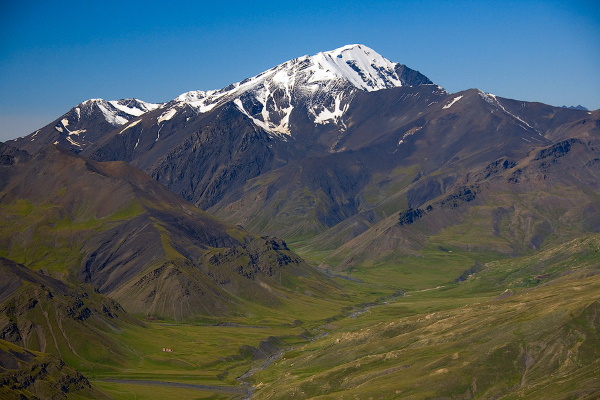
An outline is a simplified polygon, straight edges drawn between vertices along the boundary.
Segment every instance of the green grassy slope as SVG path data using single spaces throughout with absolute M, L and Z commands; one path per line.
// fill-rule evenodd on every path
M 131 327 L 142 327 L 143 323 L 126 313 L 118 303 L 111 299 L 94 291 L 92 287 L 84 288 L 62 282 L 30 270 L 24 266 L 0 257 L 0 272 L 3 277 L 0 300 L 0 337 L 30 350 L 53 354 L 59 357 L 69 365 L 81 369 L 111 369 L 123 363 L 134 354 L 130 347 L 121 344 L 124 329 Z
M 40 399 L 74 399 L 109 399 L 104 394 L 91 386 L 88 380 L 77 371 L 67 366 L 58 357 L 25 349 L 0 339 L 0 398 L 7 400 Z
M 70 367 L 80 371 L 111 393 L 121 393 L 121 383 L 98 381 L 104 379 L 152 380 L 224 387 L 240 387 L 240 382 L 236 379 L 257 363 L 287 346 L 306 342 L 311 335 L 310 331 L 359 300 L 348 295 L 342 288 L 355 292 L 351 282 L 341 282 L 337 290 L 328 289 L 328 299 L 305 292 L 276 292 L 278 296 L 286 296 L 286 301 L 274 308 L 253 302 L 240 300 L 246 312 L 237 316 L 206 317 L 202 320 L 187 324 L 170 320 L 148 319 L 143 323 L 125 312 L 115 301 L 99 293 L 57 280 L 5 259 L 0 259 L 0 273 L 3 277 L 0 287 L 0 337 L 33 351 L 40 351 L 59 357 Z M 168 389 L 173 396 L 190 390 L 176 387 Z M 360 299 L 365 302 L 374 299 L 375 294 L 363 293 Z M 164 347 L 172 348 L 174 352 L 163 352 Z M 141 396 L 148 390 L 141 386 Z M 16 372 L 9 372 L 9 377 L 15 377 Z
M 596 398 L 600 393 L 600 305 L 598 298 L 600 287 L 600 236 L 594 235 L 543 251 L 534 256 L 488 263 L 461 283 L 441 282 L 437 289 L 408 292 L 406 297 L 370 309 L 355 318 L 336 321 L 322 327 L 328 336 L 314 342 L 286 352 L 281 361 L 255 376 L 256 398 L 327 398 L 344 399 L 363 398 L 398 399 L 445 398 L 539 398 Z

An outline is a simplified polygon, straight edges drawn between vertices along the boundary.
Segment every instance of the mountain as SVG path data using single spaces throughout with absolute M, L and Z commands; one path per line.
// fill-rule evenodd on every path
M 365 227 L 363 232 L 348 241 L 334 239 L 344 234 L 343 227 L 361 220 L 355 217 L 311 239 L 311 244 L 316 247 L 333 251 L 327 258 L 328 263 L 344 268 L 359 265 L 367 260 L 377 263 L 401 258 L 427 246 L 456 249 L 484 254 L 494 253 L 514 256 L 590 233 L 600 232 L 600 204 L 596 195 L 600 190 L 600 171 L 598 167 L 600 152 L 597 141 L 572 138 L 546 146 L 541 146 L 516 159 L 502 157 L 448 184 L 448 177 L 442 173 L 422 178 L 408 185 L 401 193 L 407 201 L 404 209 Z
M 403 65 L 390 62 L 372 50 L 362 45 L 352 45 L 310 57 L 306 56 L 289 61 L 261 74 L 217 91 L 185 93 L 154 112 L 146 114 L 123 129 L 115 130 L 85 151 L 84 155 L 101 160 L 125 160 L 142 169 L 187 199 L 205 208 L 212 207 L 229 191 L 264 172 L 287 164 L 289 160 L 329 154 L 339 140 L 340 133 L 347 129 L 344 115 L 354 98 L 362 93 L 375 92 L 387 88 L 427 85 L 434 93 L 446 93 L 421 74 Z
M 158 140 L 166 122 L 183 116 L 188 122 L 190 109 L 195 114 L 203 114 L 232 101 L 241 112 L 272 135 L 288 135 L 292 133 L 291 126 L 295 123 L 306 123 L 303 113 L 307 113 L 310 123 L 325 124 L 332 122 L 344 125 L 341 119 L 344 109 L 357 91 L 373 91 L 393 87 L 431 84 L 428 78 L 404 65 L 391 62 L 364 45 L 349 45 L 332 51 L 296 58 L 253 77 L 218 90 L 204 91 L 190 91 L 165 104 L 154 104 L 135 99 L 125 99 L 114 101 L 95 99 L 88 100 L 74 107 L 68 112 L 45 127 L 23 138 L 15 139 L 11 144 L 33 153 L 48 143 L 56 143 L 77 152 L 96 142 L 107 133 L 148 112 L 160 108 L 160 112 L 153 114 L 156 129 L 151 132 Z M 139 123 L 134 121 L 127 129 Z
M 224 223 L 186 202 L 138 170 L 122 162 L 99 162 L 87 160 L 65 149 L 50 145 L 21 163 L 2 166 L 2 185 L 0 189 L 0 212 L 1 218 L 0 255 L 57 279 L 74 285 L 86 284 L 117 301 L 129 312 L 173 319 L 187 319 L 202 316 L 222 316 L 242 313 L 253 304 L 258 307 L 276 307 L 286 302 L 285 293 L 305 290 L 320 291 L 320 287 L 330 287 L 331 283 L 288 249 L 284 242 L 276 238 L 255 236 L 238 227 Z
M 7 142 L 13 145 L 31 153 L 38 151 L 48 144 L 58 144 L 75 152 L 80 152 L 87 146 L 96 142 L 107 133 L 137 117 L 160 106 L 160 104 L 147 103 L 137 99 L 125 99 L 114 101 L 106 101 L 102 99 L 91 99 L 83 102 L 73 108 L 51 123 L 24 138 L 20 138 Z
M 569 106 L 563 105 L 562 108 L 574 109 L 586 111 L 590 111 L 587 108 L 581 105 L 573 106 Z
M 184 93 L 171 102 L 159 119 L 168 120 L 175 116 L 178 108 L 189 105 L 204 113 L 228 102 L 234 102 L 238 109 L 258 126 L 273 135 L 289 135 L 296 134 L 294 125 L 300 123 L 299 119 L 307 117 L 311 123 L 320 124 L 333 123 L 343 127 L 342 119 L 344 112 L 356 91 L 374 91 L 394 87 L 433 84 L 425 76 L 401 64 L 393 63 L 364 45 L 348 45 L 332 51 L 319 53 L 313 56 L 305 56 L 288 61 L 256 76 L 215 91 L 195 91 Z
M 465 190 L 465 183 L 495 164 L 513 166 L 525 162 L 531 154 L 573 139 L 588 149 L 589 163 L 594 159 L 598 137 L 598 113 L 503 98 L 475 89 L 450 94 L 417 71 L 390 61 L 363 45 L 350 45 L 334 50 L 291 60 L 253 77 L 219 90 L 188 92 L 108 132 L 102 132 L 97 140 L 84 148 L 81 155 L 100 161 L 126 161 L 139 168 L 180 196 L 230 222 L 264 234 L 275 235 L 294 241 L 312 240 L 309 244 L 324 250 L 334 250 L 388 219 L 393 220 L 425 208 Z M 509 253 L 532 246 L 520 239 L 508 245 L 493 245 L 494 249 Z M 569 187 L 576 192 L 590 190 L 575 181 Z M 572 232 L 583 232 L 590 228 L 584 223 Z M 488 198 L 493 198 L 498 188 L 491 185 Z M 457 221 L 442 218 L 450 225 Z

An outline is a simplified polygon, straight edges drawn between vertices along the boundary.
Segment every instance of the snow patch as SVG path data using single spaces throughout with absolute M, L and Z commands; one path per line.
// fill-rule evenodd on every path
M 278 135 L 290 135 L 289 126 L 289 113 L 286 114 L 281 120 L 280 124 L 276 125 L 269 120 L 268 115 L 266 121 L 261 120 L 249 114 L 244 108 L 241 100 L 238 98 L 234 100 L 234 103 L 239 110 L 250 119 L 253 123 L 267 132 Z M 265 118 L 265 114 L 262 114 L 263 118 Z
M 407 137 L 412 135 L 416 133 L 418 131 L 422 129 L 422 127 L 416 127 L 412 128 L 406 132 L 405 133 L 400 140 L 399 139 L 398 145 L 401 145 Z
M 193 107 L 200 113 L 204 113 L 210 111 L 218 105 L 222 103 L 218 101 L 229 91 L 221 94 L 218 93 L 223 91 L 212 90 L 207 92 L 201 91 L 192 91 L 184 93 L 176 98 L 175 101 L 187 104 Z
M 100 98 L 92 98 L 87 100 L 80 104 L 84 105 L 88 105 L 100 102 L 103 102 L 104 100 Z
M 136 125 L 141 122 L 141 119 L 139 119 L 129 124 L 123 129 L 118 133 L 121 134 L 128 129 Z
M 158 117 L 157 122 L 159 124 L 164 121 L 166 121 L 172 119 L 175 114 L 177 113 L 177 109 L 176 108 L 172 108 L 167 111 L 163 113 Z
M 448 109 L 449 108 L 463 97 L 462 95 L 460 96 L 458 96 L 453 99 L 446 105 L 441 108 L 446 109 Z
M 129 121 L 127 119 L 118 115 L 114 112 L 108 109 L 104 104 L 109 104 L 104 101 L 97 101 L 96 104 L 102 113 L 104 117 L 107 122 L 114 126 L 119 126 Z
M 66 119 L 62 119 L 61 122 L 65 128 L 69 125 L 69 123 L 68 119 L 64 118 Z
M 160 104 L 147 103 L 136 99 L 132 99 L 134 100 L 130 101 L 135 103 L 137 107 L 130 107 L 124 104 L 120 104 L 120 101 L 109 101 L 108 103 L 117 109 L 123 112 L 133 116 L 140 116 L 146 113 L 146 112 L 154 110 L 160 106 Z
M 74 141 L 70 136 L 67 136 L 66 139 L 68 141 L 73 145 L 76 146 L 81 147 L 81 143 L 80 145 L 79 143 Z
M 344 106 L 341 105 L 342 100 L 342 96 L 338 94 L 335 98 L 334 108 L 330 112 L 330 110 L 326 108 L 317 115 L 314 122 L 318 124 L 324 124 L 330 122 L 330 121 L 335 123 L 339 122 L 343 123 L 341 119 L 349 107 L 349 103 L 344 104 Z
M 319 53 L 312 57 L 312 66 L 307 69 L 312 75 L 309 82 L 325 81 L 340 78 L 347 80 L 355 87 L 367 91 L 373 91 L 393 87 L 402 86 L 401 80 L 395 71 L 396 64 L 386 59 L 368 47 L 361 45 L 348 45 L 332 51 Z
M 86 129 L 80 129 L 82 130 L 69 131 L 69 136 L 74 135 L 80 135 L 81 133 L 85 133 L 86 131 Z
M 481 97 L 487 102 L 500 108 L 502 111 L 515 119 L 520 122 L 523 128 L 528 128 L 532 130 L 541 135 L 541 133 L 539 132 L 524 120 L 510 112 L 498 101 L 496 95 L 490 93 L 486 93 L 479 90 L 478 92 Z

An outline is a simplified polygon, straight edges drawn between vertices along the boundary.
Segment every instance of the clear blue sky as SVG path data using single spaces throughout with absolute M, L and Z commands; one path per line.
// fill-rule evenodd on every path
M 0 141 L 24 135 L 50 122 L 77 104 L 89 98 L 119 99 L 133 97 L 152 102 L 167 101 L 186 91 L 217 89 L 254 75 L 289 59 L 354 43 L 365 44 L 389 59 L 418 70 L 451 92 L 475 87 L 500 96 L 555 105 L 583 105 L 591 109 L 600 108 L 600 1 L 594 1 L 343 1 L 156 1 L 5 1 L 0 4 Z

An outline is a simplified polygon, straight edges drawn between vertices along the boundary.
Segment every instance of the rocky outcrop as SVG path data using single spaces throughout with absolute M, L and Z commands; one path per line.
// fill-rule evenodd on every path
M 51 355 L 29 351 L 0 339 L 0 397 L 7 400 L 40 399 L 46 399 L 59 400 L 66 399 L 73 395 L 79 398 L 106 398 L 103 394 L 94 389 L 86 378 L 79 372 L 69 367 L 59 358 Z
M 425 215 L 425 211 L 419 208 L 415 209 L 411 208 L 401 212 L 398 218 L 398 224 L 401 226 L 408 225 L 412 224 L 421 218 Z
M 5 283 L 10 281 L 10 285 L 3 285 L 0 307 L 0 339 L 25 347 L 30 350 L 66 355 L 68 353 L 75 355 L 89 346 L 105 347 L 111 340 L 106 334 L 106 330 L 118 331 L 126 327 L 142 325 L 139 321 L 127 314 L 117 302 L 94 291 L 91 287 L 89 292 L 75 285 L 68 284 L 31 270 L 24 266 L 0 257 L 0 272 Z M 111 357 L 118 359 L 122 354 L 120 349 L 114 347 Z

